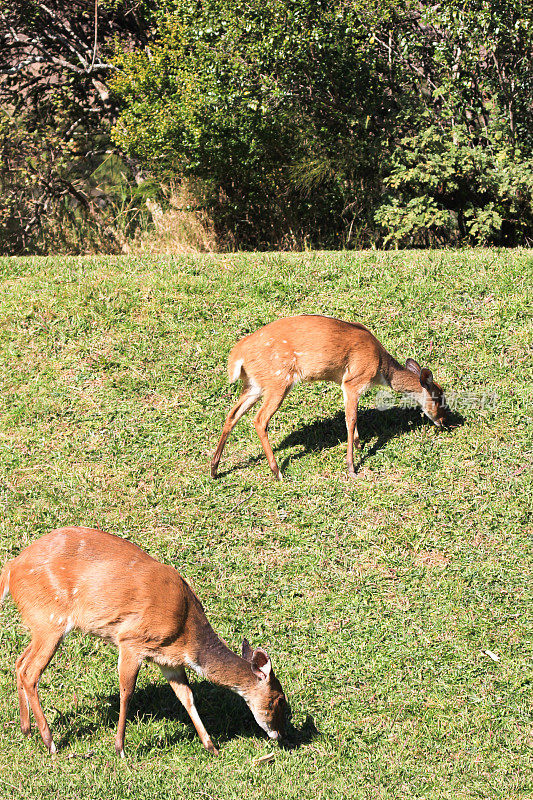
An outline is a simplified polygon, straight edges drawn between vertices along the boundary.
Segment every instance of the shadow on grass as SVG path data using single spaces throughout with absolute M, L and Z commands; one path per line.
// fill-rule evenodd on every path
M 357 451 L 354 451 L 355 472 L 359 471 L 365 462 L 385 447 L 391 440 L 423 426 L 434 427 L 418 408 L 396 408 L 381 410 L 374 408 L 361 410 L 358 415 L 358 427 L 362 448 L 365 443 L 377 436 L 376 442 L 366 451 L 362 453 L 357 464 Z M 285 458 L 281 467 L 282 471 L 292 461 L 296 460 L 314 451 L 330 448 L 347 441 L 347 435 L 344 412 L 340 411 L 332 417 L 306 425 L 290 434 L 279 445 L 277 451 L 300 445 L 304 447 L 299 453 Z M 458 414 L 449 414 L 446 430 L 450 431 L 464 423 L 464 418 Z
M 197 710 L 216 746 L 220 746 L 236 737 L 259 738 L 266 736 L 255 722 L 244 700 L 229 690 L 201 680 L 192 685 Z M 167 684 L 149 684 L 134 692 L 128 711 L 128 722 L 126 726 L 126 752 L 128 737 L 128 727 L 134 720 L 147 723 L 151 720 L 170 720 L 184 725 L 177 724 L 171 734 L 165 733 L 163 746 L 159 735 L 148 737 L 137 750 L 142 755 L 154 749 L 167 748 L 183 740 L 194 741 L 202 748 L 201 742 L 187 713 Z M 77 740 L 104 728 L 115 733 L 119 714 L 120 695 L 116 693 L 109 696 L 99 696 L 95 719 L 88 724 L 81 722 L 79 712 L 70 712 L 60 715 L 53 726 L 63 734 L 57 743 L 61 749 Z M 312 719 L 308 717 L 299 730 L 289 723 L 287 739 L 279 744 L 285 749 L 296 749 L 319 735 Z
M 357 464 L 357 451 L 354 451 L 355 472 L 359 471 L 365 462 L 385 447 L 391 440 L 423 426 L 434 427 L 418 408 L 394 408 L 383 410 L 369 408 L 360 410 L 358 416 L 358 428 L 362 447 L 377 435 L 377 439 L 367 451 L 362 453 Z M 280 465 L 282 473 L 290 463 L 310 453 L 338 446 L 339 443 L 347 441 L 347 435 L 344 411 L 340 411 L 331 417 L 305 425 L 289 434 L 274 450 L 277 453 L 286 449 L 301 446 L 301 451 L 284 458 Z M 242 464 L 234 466 L 218 475 L 222 477 L 240 469 L 251 467 L 265 459 L 262 453 Z M 460 414 L 450 412 L 445 431 L 449 432 L 463 424 L 465 420 Z

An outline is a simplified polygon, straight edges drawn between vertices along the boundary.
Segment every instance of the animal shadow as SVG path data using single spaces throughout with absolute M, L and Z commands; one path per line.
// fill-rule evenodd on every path
M 128 709 L 128 722 L 126 728 L 126 753 L 128 741 L 128 727 L 137 722 L 147 722 L 151 720 L 171 720 L 177 723 L 171 734 L 165 734 L 165 744 L 161 744 L 160 735 L 149 736 L 136 751 L 141 755 L 155 749 L 167 748 L 183 740 L 196 741 L 202 749 L 199 738 L 187 713 L 168 685 L 160 683 L 150 683 L 135 691 Z M 265 735 L 256 723 L 244 700 L 226 688 L 216 686 L 204 680 L 192 684 L 197 710 L 215 744 L 219 746 L 237 737 L 256 738 Z M 83 724 L 79 721 L 84 715 L 74 711 L 60 715 L 53 726 L 63 733 L 58 745 L 62 749 L 70 743 L 104 728 L 115 732 L 119 714 L 120 696 L 118 692 L 109 696 L 103 695 L 98 696 L 96 718 L 92 722 Z M 290 725 L 288 740 L 281 745 L 292 750 L 311 740 L 318 733 L 308 719 L 299 730 Z
M 362 446 L 377 435 L 376 440 L 369 450 L 363 453 L 358 464 L 355 465 L 355 471 L 360 470 L 364 463 L 385 447 L 393 439 L 423 426 L 433 427 L 432 423 L 426 418 L 418 407 L 396 407 L 383 410 L 375 408 L 361 409 L 358 414 L 358 429 Z M 273 448 L 276 453 L 293 447 L 302 446 L 300 451 L 284 458 L 280 466 L 282 472 L 292 462 L 312 452 L 330 448 L 347 441 L 347 434 L 344 411 L 339 411 L 333 416 L 304 425 L 286 436 L 278 446 Z M 223 477 L 241 469 L 254 466 L 265 458 L 261 453 L 250 458 L 243 464 L 239 464 L 219 473 L 219 477 Z M 449 412 L 445 430 L 451 431 L 463 424 L 465 420 L 459 413 Z
M 432 427 L 432 423 L 424 417 L 420 409 L 414 407 L 402 408 L 395 407 L 383 410 L 373 408 L 363 409 L 358 412 L 358 429 L 362 446 L 377 435 L 377 439 L 371 447 L 361 455 L 359 462 L 355 467 L 356 472 L 361 469 L 364 463 L 387 445 L 394 438 L 426 425 Z M 340 411 L 334 416 L 305 425 L 289 434 L 276 448 L 279 451 L 293 447 L 302 446 L 301 451 L 283 459 L 282 470 L 292 461 L 296 460 L 312 452 L 337 446 L 341 442 L 347 442 L 347 435 L 344 412 Z M 446 429 L 450 431 L 464 423 L 464 418 L 456 413 L 449 413 Z

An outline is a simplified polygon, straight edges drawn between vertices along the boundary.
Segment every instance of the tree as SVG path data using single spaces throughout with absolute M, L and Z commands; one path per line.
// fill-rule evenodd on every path
M 103 242 L 107 249 L 116 249 L 121 245 L 111 222 L 114 211 L 113 197 L 119 195 L 128 181 L 119 173 L 128 171 L 128 165 L 118 159 L 108 134 L 117 110 L 107 84 L 115 68 L 109 59 L 116 39 L 129 47 L 146 44 L 148 37 L 147 20 L 140 5 L 124 3 L 91 8 L 81 0 L 49 0 L 45 3 L 27 0 L 15 3 L 2 0 L 0 7 L 0 99 L 3 105 L 0 120 L 0 244 L 4 251 L 15 253 L 46 251 L 53 241 L 55 248 L 83 250 L 91 239 Z
M 496 241 L 515 244 L 531 234 L 531 38 L 529 4 L 522 0 L 510 0 L 497 6 L 487 1 L 439 3 L 379 1 L 350 3 L 313 0 L 270 0 L 235 3 L 218 0 L 161 0 L 154 18 L 154 40 L 144 52 L 120 50 L 115 61 L 118 71 L 112 86 L 124 106 L 113 134 L 117 143 L 158 175 L 174 175 L 193 182 L 200 200 L 215 219 L 221 239 L 242 247 L 281 246 L 289 243 L 328 246 L 392 243 L 403 245 Z

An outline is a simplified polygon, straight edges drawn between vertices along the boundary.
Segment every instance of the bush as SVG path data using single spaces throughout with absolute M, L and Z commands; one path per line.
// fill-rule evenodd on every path
M 180 0 L 160 6 L 157 35 L 148 52 L 121 51 L 115 60 L 119 70 L 112 88 L 125 106 L 113 133 L 117 144 L 163 178 L 186 177 L 201 181 L 204 207 L 214 221 L 220 240 L 237 247 L 340 246 L 357 231 L 366 241 L 365 226 L 370 221 L 368 200 L 378 188 L 382 121 L 391 111 L 375 53 L 364 25 L 349 10 L 307 0 L 288 3 L 275 0 L 238 4 L 209 0 L 201 4 Z
M 114 68 L 107 59 L 115 38 L 131 44 L 143 41 L 143 25 L 138 7 L 115 2 L 99 9 L 97 31 L 98 47 L 94 47 L 95 21 L 84 0 L 51 0 L 45 4 L 25 0 L 17 3 L 3 3 L 0 7 L 0 95 L 3 109 L 0 115 L 0 251 L 11 254 L 55 252 L 120 251 L 125 241 L 147 214 L 137 182 L 137 165 L 118 153 L 109 136 L 116 110 L 105 82 Z
M 501 244 L 513 245 L 526 240 L 533 230 L 533 164 L 531 160 L 515 161 L 512 153 L 496 132 L 487 132 L 482 141 L 474 142 L 464 126 L 441 130 L 431 126 L 420 134 L 404 138 L 393 153 L 390 172 L 384 181 L 385 195 L 374 216 L 385 232 L 384 244 L 434 246 L 464 242 L 475 245 Z
M 114 131 L 115 142 L 160 177 L 195 178 L 206 212 L 213 218 L 219 240 L 238 247 L 395 245 L 399 246 L 485 243 L 518 244 L 532 236 L 531 179 L 531 50 L 530 2 L 510 0 L 496 6 L 486 0 L 442 4 L 379 2 L 331 3 L 303 0 L 230 3 L 220 0 L 160 0 L 153 43 L 144 52 L 120 50 L 115 60 L 119 69 L 113 88 L 124 107 Z

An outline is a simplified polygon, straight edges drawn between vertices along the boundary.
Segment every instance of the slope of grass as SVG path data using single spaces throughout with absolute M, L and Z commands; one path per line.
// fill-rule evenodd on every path
M 531 704 L 532 308 L 533 260 L 525 251 L 474 251 L 470 252 L 256 254 L 173 258 L 1 259 L 0 331 L 2 398 L 0 421 L 0 557 L 4 560 L 53 527 L 74 523 L 100 527 L 128 538 L 179 569 L 194 585 L 216 630 L 237 650 L 243 637 L 267 648 L 291 703 L 295 728 L 290 749 L 277 748 L 262 736 L 240 698 L 193 677 L 199 711 L 221 754 L 217 759 L 204 752 L 190 722 L 154 666 L 142 667 L 126 730 L 127 761 L 114 758 L 113 740 L 118 712 L 117 652 L 111 645 L 72 633 L 40 681 L 40 694 L 60 752 L 51 760 L 34 727 L 28 740 L 20 733 L 13 666 L 28 637 L 9 598 L 0 616 L 0 797 L 27 798 L 305 798 L 531 798 Z M 365 322 L 393 354 L 429 365 L 456 404 L 463 423 L 441 434 L 416 410 L 397 407 L 378 410 L 375 392 L 362 398 L 359 426 L 363 447 L 356 481 L 344 476 L 346 438 L 340 389 L 324 383 L 297 387 L 272 421 L 270 437 L 286 481 L 274 483 L 248 415 L 229 438 L 216 482 L 209 477 L 209 462 L 225 416 L 239 389 L 226 383 L 226 356 L 237 338 L 276 317 L 303 312 L 320 312 Z M 255 759 L 272 751 L 272 762 L 257 764 Z

